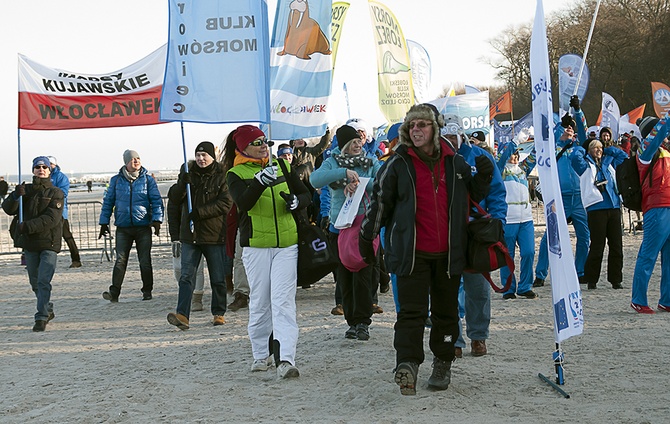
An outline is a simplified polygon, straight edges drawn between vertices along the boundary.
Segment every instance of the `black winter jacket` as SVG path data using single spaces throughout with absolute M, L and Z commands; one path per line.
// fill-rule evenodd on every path
M 15 246 L 30 252 L 39 252 L 45 250 L 60 252 L 63 226 L 63 220 L 62 216 L 64 203 L 64 195 L 61 189 L 54 186 L 49 178 L 43 178 L 33 177 L 33 183 L 25 185 L 25 195 L 23 199 L 23 220 L 24 226 L 22 234 L 17 234 L 19 202 L 15 192 L 8 196 L 2 204 L 3 210 L 9 215 L 15 215 L 10 227 L 10 233 L 14 241 Z
M 194 160 L 188 162 L 191 185 L 191 191 L 192 209 L 195 215 L 193 232 L 191 232 L 186 191 L 185 171 L 183 165 L 177 182 L 168 192 L 168 212 L 171 239 L 176 241 L 176 233 L 169 208 L 181 209 L 181 214 L 176 214 L 179 218 L 179 234 L 178 239 L 182 242 L 197 244 L 225 244 L 227 227 L 226 218 L 232 204 L 228 191 L 223 165 L 216 162 L 205 168 L 199 168 Z
M 398 275 L 405 276 L 412 274 L 415 262 L 416 232 L 415 218 L 416 208 L 416 189 L 432 190 L 432 187 L 416 187 L 416 172 L 407 146 L 401 145 L 396 152 L 380 169 L 375 180 L 371 205 L 362 224 L 361 234 L 366 240 L 371 240 L 378 235 L 382 227 L 386 227 L 384 257 L 387 270 Z M 466 261 L 467 233 L 466 229 L 469 215 L 469 198 L 476 202 L 481 201 L 489 191 L 489 182 L 472 175 L 470 166 L 460 154 L 454 154 L 450 149 L 450 154 L 445 157 L 444 167 L 447 180 L 447 208 L 449 221 L 447 271 L 450 276 L 462 274 Z M 447 148 L 443 143 L 442 148 Z

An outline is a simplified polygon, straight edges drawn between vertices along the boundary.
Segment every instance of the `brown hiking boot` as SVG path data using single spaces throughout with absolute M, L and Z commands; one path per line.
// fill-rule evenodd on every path
M 225 321 L 224 316 L 220 315 L 214 315 L 213 317 L 212 324 L 215 326 L 221 325 L 225 324 Z
M 167 321 L 172 325 L 177 326 L 180 330 L 184 330 L 189 329 L 189 319 L 185 316 L 181 314 L 172 312 L 167 315 Z
M 248 299 L 249 301 L 248 295 L 243 294 L 243 293 L 238 292 L 234 294 L 235 298 L 233 302 L 228 305 L 227 309 L 234 312 L 237 311 L 242 308 L 247 308 L 248 306 Z
M 331 314 L 334 315 L 344 315 L 344 313 L 343 308 L 341 304 L 337 304 L 331 311 Z

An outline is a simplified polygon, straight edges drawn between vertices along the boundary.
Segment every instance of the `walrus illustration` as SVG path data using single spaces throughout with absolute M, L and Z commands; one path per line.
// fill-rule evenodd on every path
M 289 15 L 284 47 L 282 51 L 277 53 L 280 56 L 287 55 L 293 55 L 299 58 L 309 60 L 312 53 L 320 53 L 326 55 L 332 54 L 329 45 L 329 41 L 321 29 L 317 22 L 309 17 L 309 8 L 306 0 L 293 0 L 289 6 Z

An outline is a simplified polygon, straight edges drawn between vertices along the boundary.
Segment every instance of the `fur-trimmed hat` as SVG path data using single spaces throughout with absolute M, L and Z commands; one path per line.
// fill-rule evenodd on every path
M 414 120 L 421 119 L 431 121 L 433 125 L 433 142 L 436 147 L 439 147 L 440 128 L 445 125 L 443 116 L 439 113 L 434 105 L 424 103 L 412 106 L 406 115 L 404 121 L 400 127 L 399 132 L 399 142 L 408 146 L 413 146 L 409 133 L 409 123 Z
M 654 127 L 658 123 L 659 119 L 651 116 L 646 117 L 642 118 L 638 125 L 639 127 L 642 138 L 646 138 Z

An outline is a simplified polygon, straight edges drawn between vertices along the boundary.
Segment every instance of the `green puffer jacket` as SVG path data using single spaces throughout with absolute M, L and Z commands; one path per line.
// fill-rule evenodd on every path
M 280 167 L 278 167 L 278 178 L 271 186 L 266 188 L 254 177 L 262 168 L 259 163 L 247 162 L 235 166 L 228 171 L 227 180 L 231 196 L 238 207 L 239 219 L 240 243 L 242 247 L 256 247 L 260 248 L 287 247 L 298 243 L 297 227 L 293 217 L 280 193 L 290 193 L 286 179 Z M 290 171 L 290 165 L 284 161 L 287 166 L 291 187 L 295 190 L 294 194 L 298 197 L 299 203 L 298 209 L 306 207 L 311 201 L 308 190 L 300 180 L 296 174 Z

